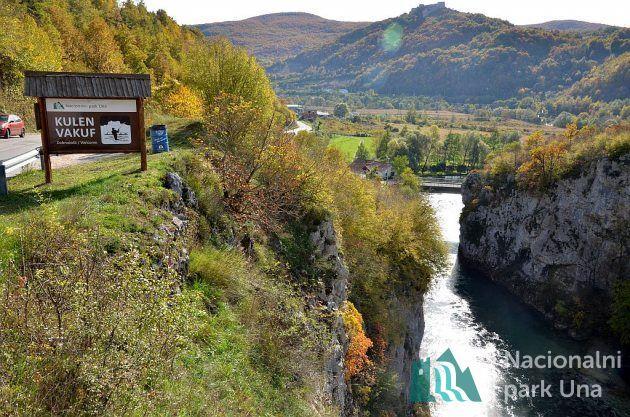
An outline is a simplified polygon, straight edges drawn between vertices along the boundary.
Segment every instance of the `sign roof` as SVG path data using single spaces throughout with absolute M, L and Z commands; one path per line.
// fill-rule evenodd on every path
M 24 95 L 32 97 L 79 98 L 146 98 L 151 96 L 151 80 L 149 74 L 106 74 L 84 73 L 36 72 L 25 72 L 25 86 Z

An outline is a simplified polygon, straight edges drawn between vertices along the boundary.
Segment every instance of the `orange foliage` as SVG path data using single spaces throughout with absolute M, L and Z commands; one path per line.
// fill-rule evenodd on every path
M 367 366 L 371 365 L 371 362 L 367 355 L 367 351 L 373 346 L 372 340 L 366 336 L 363 325 L 363 317 L 351 302 L 347 302 L 342 309 L 342 315 L 345 328 L 349 338 L 349 344 L 345 359 L 346 365 L 346 371 L 345 378 L 347 381 L 358 374 Z
M 546 143 L 539 134 L 534 134 L 527 139 L 526 144 L 526 148 L 528 152 L 528 160 L 521 165 L 518 171 L 528 186 L 544 188 L 557 180 L 565 167 L 565 162 L 567 151 L 567 144 L 566 139 L 562 139 L 552 140 Z M 566 134 L 574 137 L 578 134 L 569 128 Z
M 280 220 L 299 217 L 312 192 L 307 191 L 312 187 L 313 165 L 304 159 L 293 137 L 283 132 L 282 117 L 275 112 L 268 119 L 261 109 L 239 96 L 221 93 L 212 102 L 205 118 L 206 126 L 210 136 L 199 139 L 199 145 L 205 148 L 204 153 L 213 165 L 221 180 L 224 207 L 241 223 L 252 221 L 268 230 L 274 229 Z

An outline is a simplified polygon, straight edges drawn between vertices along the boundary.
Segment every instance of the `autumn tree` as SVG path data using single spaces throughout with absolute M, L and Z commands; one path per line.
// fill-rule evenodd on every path
M 363 319 L 360 313 L 351 302 L 346 302 L 342 310 L 342 314 L 344 325 L 349 339 L 349 343 L 345 359 L 345 379 L 348 381 L 357 375 L 367 366 L 372 363 L 367 354 L 368 349 L 374 344 L 365 334 Z
M 191 51 L 184 59 L 184 65 L 186 69 L 185 82 L 199 93 L 208 107 L 212 110 L 216 99 L 222 94 L 228 94 L 232 96 L 241 98 L 268 120 L 276 112 L 275 105 L 277 99 L 263 68 L 257 63 L 256 59 L 248 55 L 244 49 L 233 46 L 227 39 L 220 39 Z
M 302 193 L 310 179 L 309 166 L 305 164 L 299 151 L 299 144 L 283 131 L 283 123 L 280 123 L 275 112 L 267 115 L 264 110 L 257 107 L 240 96 L 221 92 L 210 104 L 210 108 L 206 113 L 204 119 L 209 136 L 200 140 L 205 154 L 220 176 L 223 188 L 223 201 L 228 210 L 238 219 L 243 221 L 252 220 L 267 228 L 273 228 L 277 220 L 283 217 L 296 217 L 300 210 L 300 202 L 307 200 Z
M 518 172 L 524 180 L 527 186 L 534 188 L 544 188 L 550 185 L 557 179 L 564 168 L 564 164 L 567 148 L 566 142 L 562 140 L 553 140 L 547 143 L 536 135 L 526 142 L 526 150 L 528 153 L 528 160 L 519 167 Z
M 98 17 L 92 20 L 85 33 L 85 43 L 90 46 L 84 50 L 86 64 L 92 71 L 99 72 L 123 72 L 127 70 L 124 59 L 112 32 L 110 28 L 102 18 Z
M 22 78 L 23 70 L 33 70 L 52 71 L 61 69 L 61 50 L 50 37 L 46 30 L 39 26 L 36 20 L 31 16 L 22 12 L 19 6 L 14 3 L 1 1 L 0 6 L 0 19 L 2 23 L 2 30 L 0 30 L 0 88 L 17 86 Z
M 176 81 L 172 81 L 158 89 L 154 95 L 154 99 L 161 104 L 162 110 L 168 114 L 183 118 L 192 119 L 198 119 L 202 118 L 204 110 L 204 104 L 202 99 L 199 94 L 183 84 Z

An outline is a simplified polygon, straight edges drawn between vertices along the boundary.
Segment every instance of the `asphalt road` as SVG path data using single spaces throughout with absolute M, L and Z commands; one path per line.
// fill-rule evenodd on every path
M 288 133 L 296 134 L 300 132 L 301 131 L 305 131 L 309 132 L 312 131 L 312 127 L 305 123 L 301 121 L 298 121 L 296 122 L 298 127 L 294 129 L 288 131 Z
M 35 133 L 31 134 L 27 134 L 25 138 L 13 137 L 9 139 L 0 139 L 0 161 L 5 161 L 33 150 L 41 146 L 41 138 L 39 133 Z

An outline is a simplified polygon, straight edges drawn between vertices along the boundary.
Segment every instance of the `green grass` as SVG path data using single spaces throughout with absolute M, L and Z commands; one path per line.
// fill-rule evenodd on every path
M 314 415 L 308 404 L 309 387 L 290 387 L 297 372 L 301 375 L 311 372 L 300 371 L 300 366 L 306 367 L 313 359 L 301 365 L 296 360 L 299 356 L 293 356 L 296 352 L 303 353 L 300 345 L 278 349 L 273 343 L 280 343 L 293 330 L 282 324 L 283 319 L 300 316 L 301 312 L 291 309 L 291 304 L 287 302 L 296 296 L 287 288 L 277 284 L 272 278 L 251 267 L 240 252 L 221 250 L 211 247 L 195 249 L 191 254 L 191 272 L 197 279 L 188 290 L 198 292 L 213 312 L 201 318 L 195 345 L 180 358 L 178 377 L 164 382 L 163 400 L 157 407 L 157 415 L 170 415 L 239 416 L 305 416 Z M 321 410 L 318 416 L 333 416 L 333 410 Z M 285 301 L 281 310 L 275 304 L 279 298 Z
M 371 156 L 374 158 L 377 141 L 375 137 L 358 137 L 338 135 L 332 135 L 329 146 L 339 149 L 344 156 L 348 161 L 352 161 L 361 142 L 364 142 Z
M 53 184 L 45 184 L 43 171 L 32 171 L 16 176 L 8 181 L 9 195 L 5 197 L 0 197 L 0 230 L 10 226 L 26 215 L 37 211 L 43 203 L 50 203 L 58 208 L 62 215 L 71 208 L 86 210 L 90 208 L 90 213 L 94 213 L 91 219 L 96 225 L 117 231 L 140 231 L 151 227 L 155 222 L 155 213 L 150 213 L 149 207 L 161 207 L 172 194 L 161 186 L 164 175 L 191 145 L 191 140 L 203 134 L 201 124 L 171 117 L 154 115 L 149 117 L 150 124 L 159 123 L 168 124 L 171 152 L 153 155 L 148 154 L 148 171 L 140 172 L 140 154 L 107 157 L 92 163 L 81 164 L 53 170 Z
M 138 155 L 106 158 L 97 162 L 53 170 L 53 184 L 45 184 L 43 172 L 35 171 L 23 174 L 9 180 L 9 195 L 0 199 L 0 228 L 11 226 L 24 216 L 39 210 L 42 204 L 53 204 L 61 215 L 73 208 L 90 211 L 92 220 L 96 225 L 120 231 L 140 231 L 153 222 L 152 214 L 146 210 L 148 205 L 159 205 L 169 195 L 161 193 L 161 182 L 168 167 L 173 163 L 176 153 L 149 156 L 148 172 L 139 171 L 140 160 Z
M 175 145 L 173 152 L 148 156 L 148 171 L 140 172 L 140 154 L 107 157 L 95 162 L 54 169 L 52 184 L 45 184 L 43 171 L 32 171 L 17 176 L 8 180 L 9 195 L 0 197 L 0 235 L 6 238 L 0 239 L 0 263 L 13 255 L 19 239 L 19 225 L 28 222 L 37 222 L 40 217 L 57 213 L 60 218 L 98 228 L 99 232 L 114 246 L 126 236 L 136 240 L 149 239 L 158 227 L 172 218 L 172 214 L 166 210 L 167 204 L 175 195 L 162 186 L 163 178 L 185 151 L 182 146 Z M 180 123 L 173 125 L 173 136 L 179 139 L 184 131 L 194 130 L 194 125 Z

